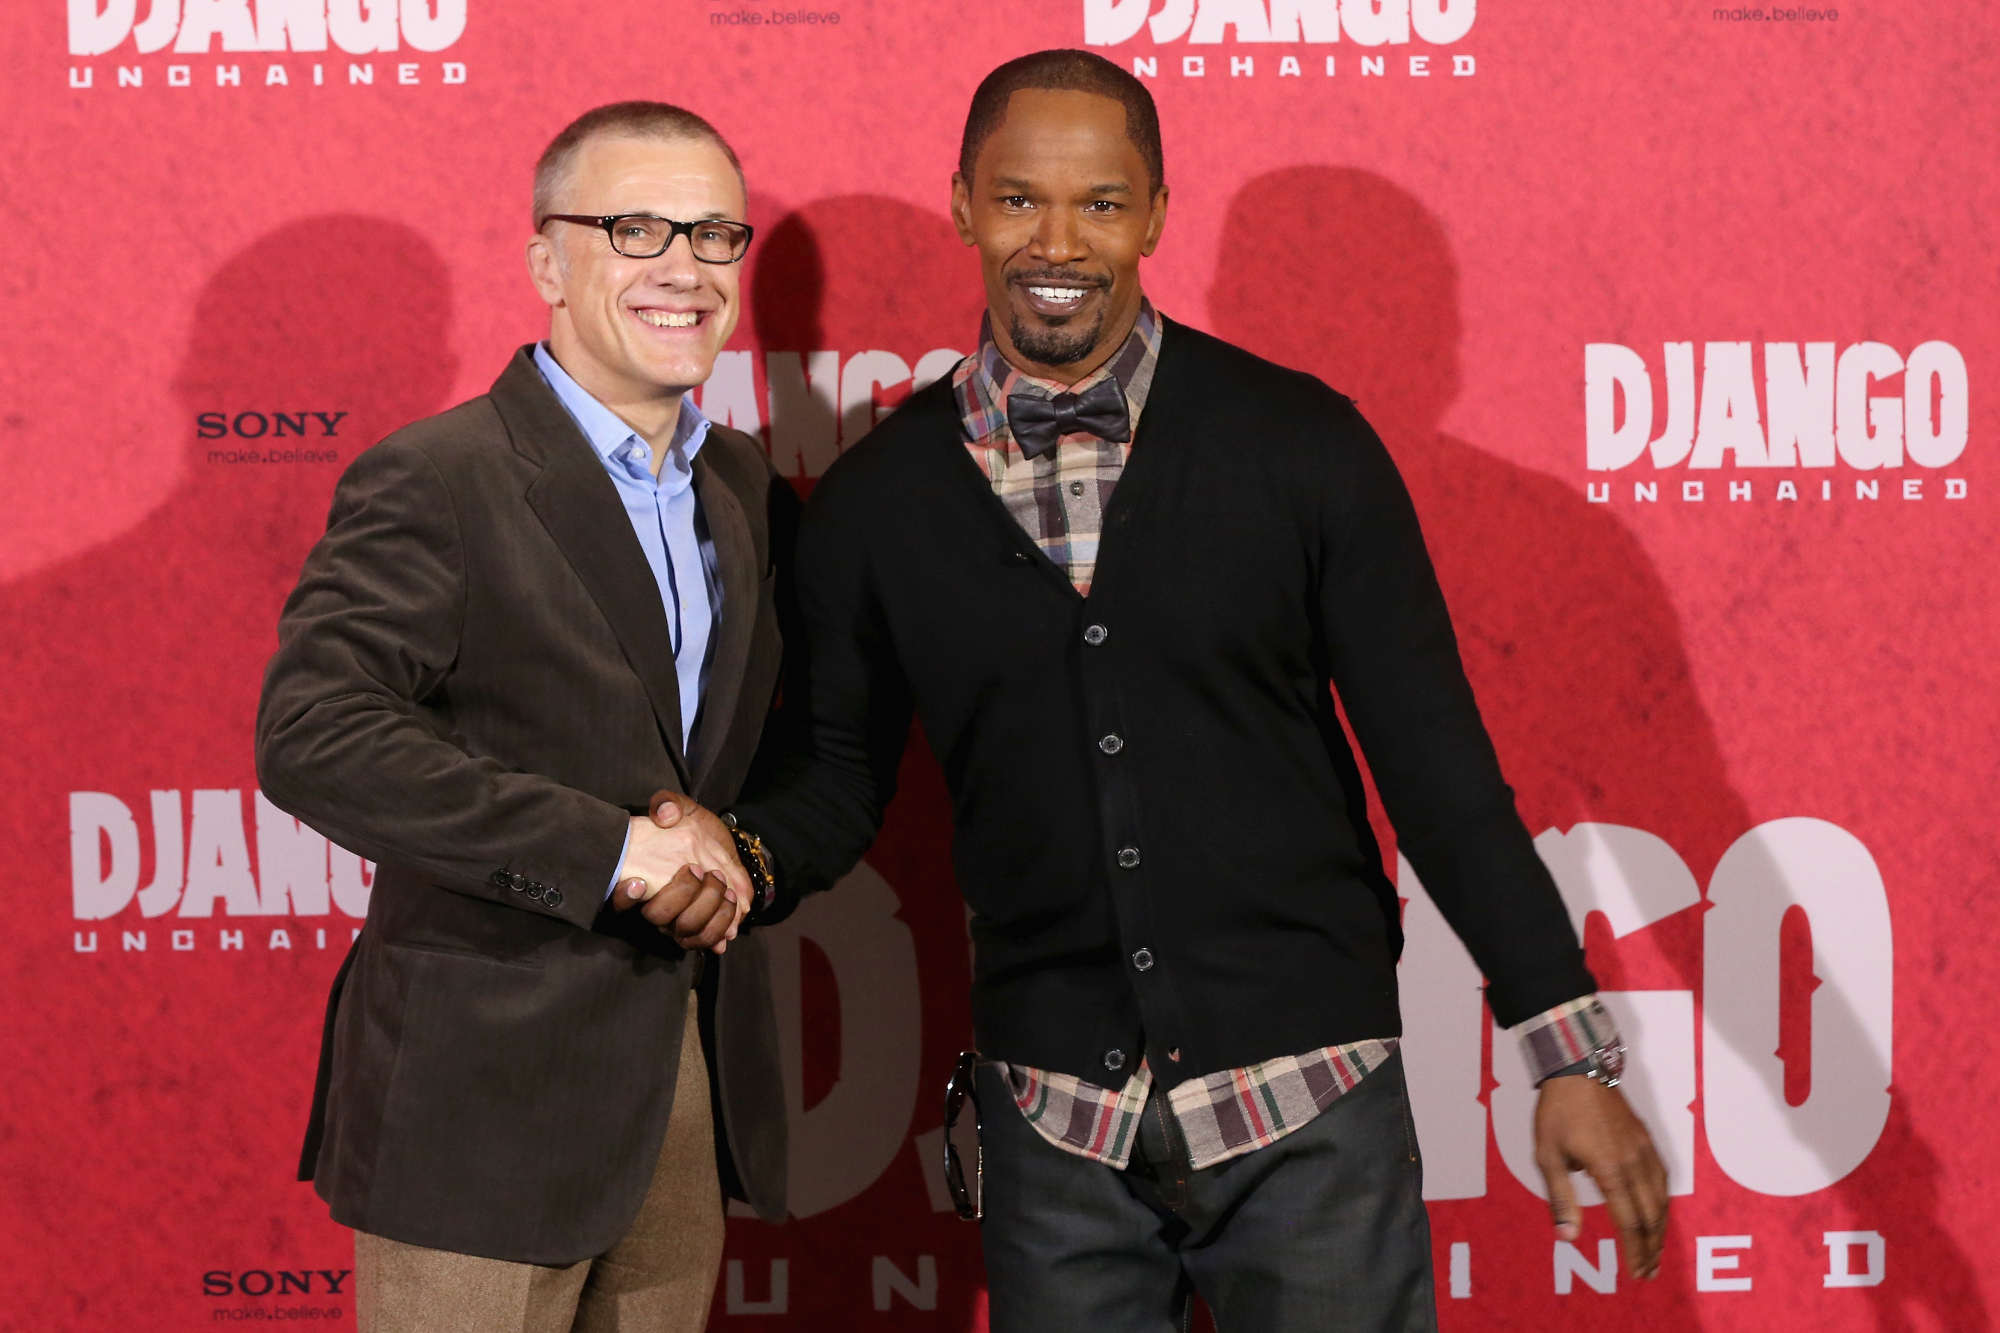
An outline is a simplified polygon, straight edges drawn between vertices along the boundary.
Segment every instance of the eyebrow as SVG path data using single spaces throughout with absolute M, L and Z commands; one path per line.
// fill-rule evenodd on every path
M 631 211 L 627 210 L 600 216 L 623 217 L 642 217 L 693 223 L 705 221 L 725 221 L 743 225 L 747 224 L 725 212 L 714 210 L 709 211 L 692 218 L 680 219 L 666 219 L 664 215 L 650 211 Z
M 1134 192 L 1129 185 L 1123 182 L 1110 182 L 1091 185 L 1086 193 L 1093 194 L 1108 194 L 1129 195 Z M 1033 188 L 1033 182 L 1020 178 L 1000 176 L 993 179 L 994 188 L 1024 191 Z

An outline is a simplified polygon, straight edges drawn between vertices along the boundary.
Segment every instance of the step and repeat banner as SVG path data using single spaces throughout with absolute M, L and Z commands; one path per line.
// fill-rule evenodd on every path
M 1601 1206 L 1575 1246 L 1552 1242 L 1530 1147 L 1533 1096 L 1511 1038 L 1493 1031 L 1478 974 L 1404 866 L 1408 1050 L 1446 1330 L 1987 1330 L 1996 1286 L 1996 832 L 2000 692 L 1995 441 L 2000 20 L 1972 0 L 1775 7 L 1669 0 L 342 0 L 18 0 L 1 17 L 6 352 L 0 362 L 0 853 L 6 865 L 0 1036 L 0 1330 L 176 1329 L 352 1320 L 352 1244 L 294 1173 L 327 986 L 367 910 L 373 867 L 272 808 L 254 788 L 250 725 L 277 614 L 346 464 L 390 429 L 480 392 L 546 319 L 524 276 L 531 162 L 554 131 L 588 106 L 628 97 L 679 101 L 716 121 L 745 159 L 756 227 L 744 324 L 700 399 L 709 415 L 759 434 L 802 490 L 901 399 L 973 347 L 981 299 L 976 263 L 947 223 L 948 186 L 967 97 L 994 63 L 1043 46 L 1087 44 L 1140 75 L 1161 103 L 1173 210 L 1146 284 L 1160 309 L 1349 392 L 1387 440 L 1413 490 L 1501 756 L 1634 1053 L 1629 1089 L 1670 1164 L 1674 1230 L 1657 1284 L 1620 1274 Z M 774 933 L 792 1123 L 793 1220 L 732 1219 L 711 1328 L 976 1330 L 986 1326 L 976 1228 L 953 1217 L 937 1165 L 944 1079 L 969 1034 L 967 933 L 948 865 L 948 798 L 919 736 L 885 834 L 860 870 Z

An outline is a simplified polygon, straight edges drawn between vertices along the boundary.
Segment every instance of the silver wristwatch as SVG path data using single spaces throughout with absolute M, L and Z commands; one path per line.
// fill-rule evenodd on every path
M 1583 1075 L 1607 1087 L 1617 1087 L 1622 1080 L 1626 1059 L 1626 1048 L 1620 1043 L 1594 1048 L 1584 1062 Z

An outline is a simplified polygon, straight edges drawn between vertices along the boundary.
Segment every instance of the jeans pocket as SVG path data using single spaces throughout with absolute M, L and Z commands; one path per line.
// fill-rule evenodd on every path
M 1402 1068 L 1400 1050 L 1395 1057 L 1397 1087 L 1396 1092 L 1404 1131 L 1407 1159 L 1411 1164 L 1421 1167 L 1421 1155 L 1414 1124 L 1413 1113 Z

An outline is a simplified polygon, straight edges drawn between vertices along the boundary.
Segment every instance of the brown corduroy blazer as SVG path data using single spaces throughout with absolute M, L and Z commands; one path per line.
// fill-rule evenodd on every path
M 779 615 L 798 501 L 750 436 L 714 427 L 696 459 L 694 481 L 718 563 L 722 602 L 702 712 L 685 755 L 674 661 L 660 594 L 611 479 L 523 348 L 486 395 L 400 430 L 358 457 L 338 485 L 328 524 L 283 612 L 256 724 L 258 775 L 265 796 L 348 849 L 379 862 L 366 924 L 334 986 L 302 1169 L 343 1225 L 431 1248 L 537 1264 L 566 1264 L 604 1251 L 625 1232 L 647 1192 L 673 1104 L 678 1051 L 695 962 L 640 917 L 602 908 L 632 815 L 662 786 L 723 807 L 742 784 L 777 692 L 783 659 Z M 698 970 L 724 1183 L 770 1221 L 785 1216 L 785 1107 L 765 953 L 754 928 Z

